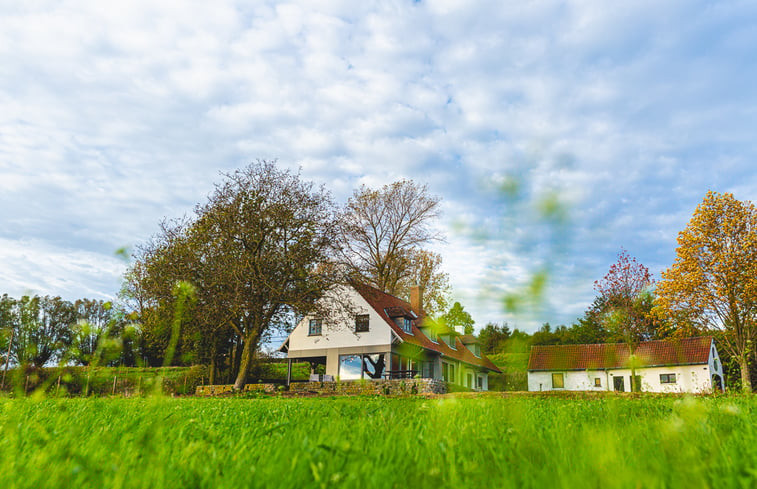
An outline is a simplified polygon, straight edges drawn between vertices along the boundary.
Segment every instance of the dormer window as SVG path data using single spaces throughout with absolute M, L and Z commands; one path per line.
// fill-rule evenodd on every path
M 455 339 L 454 335 L 444 335 L 442 338 L 445 343 L 452 349 L 456 349 L 455 343 Z
M 403 330 L 407 333 L 411 333 L 412 329 L 411 321 L 410 319 L 405 317 L 404 319 L 403 317 Z
M 472 352 L 476 357 L 480 357 L 481 355 L 480 345 L 476 343 L 470 345 L 470 349 Z

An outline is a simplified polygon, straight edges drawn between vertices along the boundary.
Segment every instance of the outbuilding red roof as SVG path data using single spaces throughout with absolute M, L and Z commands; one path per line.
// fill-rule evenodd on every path
M 406 333 L 403 329 L 397 326 L 387 313 L 399 310 L 412 311 L 412 307 L 409 303 L 373 287 L 362 284 L 353 284 L 354 288 L 392 329 L 397 336 L 405 342 L 433 351 L 463 362 L 501 373 L 499 369 L 483 353 L 480 358 L 473 354 L 458 338 L 454 339 L 456 348 L 450 348 L 441 338 L 434 342 L 424 334 L 420 328 L 423 323 L 425 316 L 421 311 L 413 311 L 417 318 L 411 321 L 411 334 Z
M 545 345 L 532 346 L 527 370 L 533 371 L 542 370 L 582 370 L 627 368 L 630 350 L 626 343 L 609 344 Z M 674 340 L 659 340 L 640 343 L 635 353 L 642 366 L 661 366 L 703 364 L 708 362 L 713 338 L 709 337 L 697 337 Z

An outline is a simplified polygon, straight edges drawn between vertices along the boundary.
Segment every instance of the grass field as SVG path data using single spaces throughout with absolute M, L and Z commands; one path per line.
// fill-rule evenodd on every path
M 751 397 L 686 398 L 601 396 L 576 398 L 523 396 L 508 397 L 424 398 L 203 399 L 138 398 L 0 399 L 0 488 L 86 487 L 153 487 L 157 488 L 228 487 L 411 487 L 649 488 L 754 487 L 757 483 L 756 401 Z

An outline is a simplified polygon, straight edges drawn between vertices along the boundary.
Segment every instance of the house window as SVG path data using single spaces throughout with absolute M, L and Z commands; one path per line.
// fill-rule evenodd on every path
M 434 362 L 432 361 L 426 361 L 422 363 L 422 369 L 421 376 L 424 378 L 433 378 L 434 376 Z
M 408 318 L 403 318 L 403 330 L 407 333 L 411 333 L 412 326 L 411 325 L 411 320 Z
M 340 355 L 339 374 L 341 380 L 353 380 L 362 378 L 363 361 L 361 355 Z
M 444 341 L 451 349 L 456 349 L 455 342 L 455 337 L 452 335 L 446 335 L 442 337 Z
M 601 387 L 601 378 L 595 378 L 594 381 L 594 386 L 597 387 Z
M 477 387 L 479 390 L 483 390 L 483 378 L 482 376 L 478 376 L 477 379 Z
M 564 388 L 564 378 L 563 373 L 553 373 L 552 376 L 552 388 L 555 389 L 560 389 Z
M 661 384 L 665 384 L 676 383 L 676 374 L 660 374 L 660 382 Z
M 444 381 L 450 383 L 455 383 L 455 365 L 450 363 L 443 362 L 442 367 L 442 373 Z
M 719 366 L 718 368 L 718 360 L 716 359 L 714 360 L 713 361 L 713 365 L 715 370 L 718 370 Z
M 355 321 L 355 332 L 369 332 L 369 315 L 365 314 L 363 315 L 357 315 Z
M 473 344 L 472 347 L 472 352 L 475 356 L 480 357 L 481 355 L 480 345 L 476 344 Z
M 364 377 L 372 379 L 380 379 L 383 377 L 386 366 L 385 354 L 367 354 L 363 356 L 363 367 Z
M 471 373 L 467 373 L 467 387 L 469 388 L 473 388 L 473 376 Z
M 311 319 L 309 322 L 309 333 L 307 333 L 311 336 L 317 335 L 321 335 L 322 333 L 322 320 L 320 319 Z

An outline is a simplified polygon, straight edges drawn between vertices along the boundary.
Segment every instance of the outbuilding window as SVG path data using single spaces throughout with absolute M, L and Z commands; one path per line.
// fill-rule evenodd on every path
M 563 373 L 553 373 L 552 376 L 552 388 L 555 389 L 560 389 L 564 388 L 564 377 Z
M 597 387 L 601 387 L 601 378 L 595 378 L 594 381 L 594 386 Z
M 672 373 L 668 374 L 660 374 L 660 383 L 663 384 L 667 384 L 676 383 L 676 374 Z

